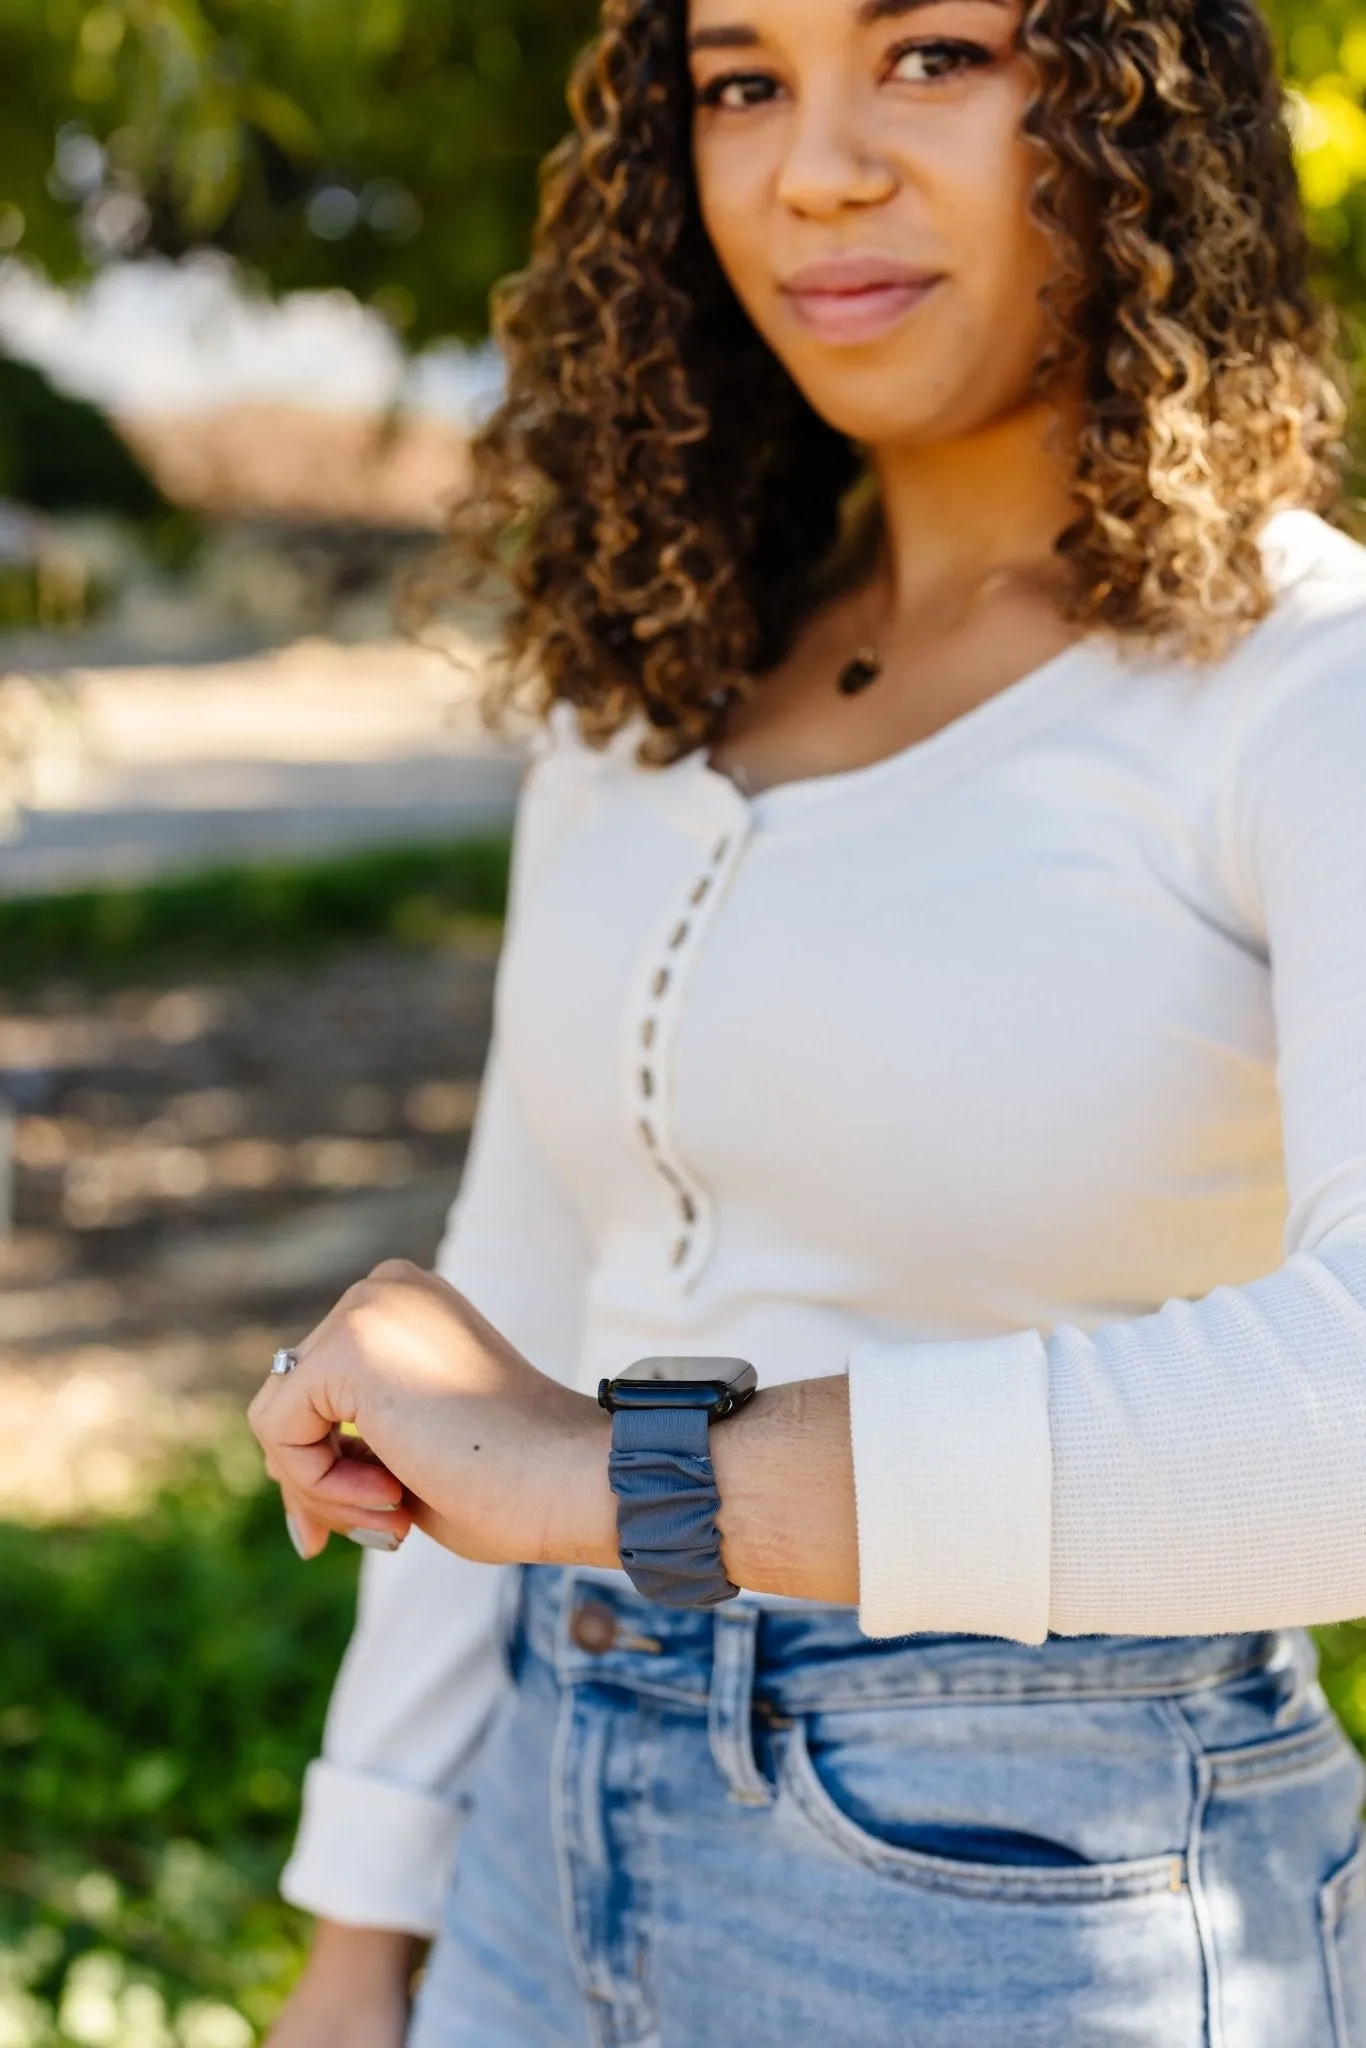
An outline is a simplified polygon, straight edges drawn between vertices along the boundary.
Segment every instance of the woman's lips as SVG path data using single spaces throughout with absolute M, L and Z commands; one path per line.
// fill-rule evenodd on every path
M 879 259 L 847 258 L 818 263 L 794 274 L 781 287 L 798 317 L 818 337 L 833 342 L 862 342 L 882 337 L 920 303 L 940 281 L 939 275 Z

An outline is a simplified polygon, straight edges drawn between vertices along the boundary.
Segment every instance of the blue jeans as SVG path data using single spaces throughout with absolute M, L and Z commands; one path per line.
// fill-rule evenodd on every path
M 705 1613 L 674 1612 L 564 1570 L 528 1570 L 512 1657 L 516 1684 L 483 1759 L 447 1916 L 419 1997 L 410 2048 L 1128 2048 L 1366 2048 L 1366 1860 L 1358 1825 L 1364 1773 L 1316 1686 L 1311 1646 L 1300 1632 L 1193 1639 L 1053 1639 L 1039 1648 L 967 1637 L 863 1638 L 849 1609 L 728 1606 Z

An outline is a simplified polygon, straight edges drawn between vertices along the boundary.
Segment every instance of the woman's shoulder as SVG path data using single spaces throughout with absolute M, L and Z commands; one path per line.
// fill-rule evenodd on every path
M 634 714 L 602 743 L 585 738 L 576 706 L 564 699 L 554 700 L 533 730 L 528 747 L 528 771 L 524 786 L 524 803 L 541 807 L 557 807 L 562 801 L 580 803 L 605 794 L 610 787 L 643 773 L 636 759 L 638 746 L 647 728 L 644 718 Z
M 1256 735 L 1308 714 L 1311 706 L 1326 731 L 1335 723 L 1355 734 L 1366 728 L 1366 547 L 1308 510 L 1289 510 L 1272 517 L 1262 534 L 1262 552 L 1274 599 L 1271 612 L 1221 665 L 1214 692 L 1230 725 L 1239 754 Z
M 1281 669 L 1293 648 L 1311 657 L 1320 650 L 1352 645 L 1353 635 L 1366 629 L 1366 546 L 1309 510 L 1287 510 L 1270 519 L 1261 539 L 1263 559 L 1274 598 L 1273 610 L 1261 629 L 1251 636 L 1247 649 L 1255 666 L 1260 655 L 1265 666 Z
M 584 737 L 574 705 L 557 699 L 532 731 L 527 747 L 528 765 L 522 784 L 515 831 L 517 850 L 516 868 L 523 878 L 539 873 L 570 835 L 625 778 L 644 773 L 635 762 L 635 751 L 642 733 L 644 720 L 632 719 L 600 746 Z
M 646 721 L 639 715 L 632 716 L 601 745 L 590 741 L 584 736 L 577 707 L 566 699 L 555 699 L 535 728 L 530 747 L 532 762 L 537 765 L 555 765 L 572 771 L 605 773 L 634 766 L 636 749 L 646 727 Z
M 1231 791 L 1234 807 L 1249 813 L 1267 805 L 1308 819 L 1317 808 L 1366 800 L 1366 547 L 1310 512 L 1281 513 L 1269 523 L 1263 538 L 1264 556 L 1276 599 L 1273 611 L 1226 666 Z
M 1366 608 L 1366 547 L 1315 512 L 1304 509 L 1287 509 L 1273 516 L 1262 531 L 1261 548 L 1266 572 L 1276 598 L 1276 608 L 1309 617 L 1350 607 Z
M 1219 660 L 1205 664 L 1157 659 L 1136 678 L 1142 685 L 1101 692 L 1089 712 L 1107 745 L 1121 732 L 1120 758 L 1143 783 L 1155 818 L 1171 828 L 1169 847 L 1187 884 L 1203 879 L 1213 901 L 1260 943 L 1263 935 L 1267 848 L 1290 844 L 1322 811 L 1357 804 L 1366 809 L 1366 548 L 1313 513 L 1297 510 L 1277 514 L 1263 528 L 1261 544 L 1273 601 L 1270 611 Z

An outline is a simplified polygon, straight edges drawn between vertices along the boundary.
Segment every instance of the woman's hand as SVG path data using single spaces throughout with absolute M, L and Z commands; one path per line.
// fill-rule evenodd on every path
M 410 1982 L 420 1944 L 408 1934 L 350 1927 L 324 1921 L 319 1922 L 306 1968 L 267 2040 L 265 2048 L 402 2048 L 408 2026 Z
M 608 1481 L 611 1419 L 591 1400 L 542 1375 L 445 1282 L 405 1262 L 389 1262 L 351 1290 L 300 1348 L 294 1372 L 267 1380 L 248 1411 L 306 1556 L 323 1548 L 331 1530 L 390 1532 L 400 1540 L 414 1522 L 446 1547 L 472 1559 L 500 1563 L 619 1564 L 615 1500 Z M 712 1450 L 721 1504 L 718 1521 L 727 1573 L 740 1586 L 813 1600 L 851 1604 L 858 1599 L 858 1555 L 847 1379 L 841 1376 L 767 1388 L 713 1434 Z M 343 1423 L 355 1424 L 362 1444 L 340 1434 Z
M 297 1350 L 298 1366 L 288 1375 L 268 1378 L 250 1406 L 249 1419 L 283 1494 L 302 1554 L 315 1555 L 332 1531 L 375 1530 L 402 1540 L 412 1523 L 464 1557 L 496 1563 L 617 1563 L 615 1505 L 606 1476 L 611 1422 L 591 1398 L 573 1393 L 536 1370 L 452 1286 L 406 1262 L 393 1260 L 353 1287 Z M 340 1432 L 341 1424 L 354 1424 L 363 1449 Z

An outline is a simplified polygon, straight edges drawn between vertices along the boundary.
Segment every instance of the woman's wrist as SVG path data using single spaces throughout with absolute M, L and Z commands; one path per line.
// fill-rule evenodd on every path
M 534 1510 L 539 1522 L 539 1531 L 530 1546 L 530 1562 L 614 1567 L 619 1563 L 615 1497 L 610 1487 L 609 1470 L 612 1431 L 611 1418 L 591 1397 L 571 1396 L 557 1421 L 551 1456 L 545 1468 L 533 1476 Z
M 404 1931 L 355 1926 L 324 1919 L 317 1921 L 306 1970 L 327 1979 L 330 1984 L 358 1995 L 393 1995 L 405 1998 L 425 1946 L 424 1939 Z
M 847 1378 L 842 1376 L 764 1388 L 732 1418 L 712 1429 L 710 1443 L 720 1502 L 718 1520 L 727 1575 L 743 1589 L 838 1604 L 857 1605 L 859 1573 Z
M 858 1603 L 858 1558 L 847 1379 L 842 1376 L 763 1389 L 735 1415 L 711 1428 L 710 1447 L 720 1501 L 718 1519 L 726 1573 L 741 1588 L 840 1604 Z M 614 1567 L 619 1563 L 615 1497 L 610 1486 L 611 1418 L 586 1396 L 569 1396 L 556 1418 L 548 1455 L 530 1481 L 538 1534 L 528 1547 L 533 1562 Z

